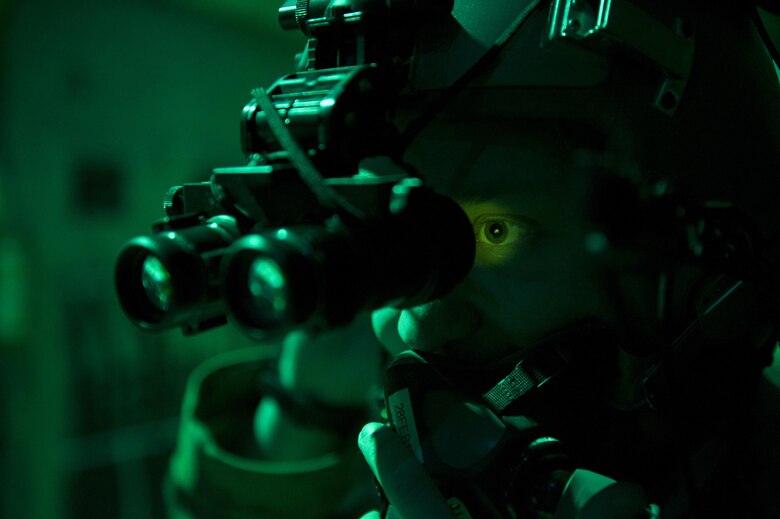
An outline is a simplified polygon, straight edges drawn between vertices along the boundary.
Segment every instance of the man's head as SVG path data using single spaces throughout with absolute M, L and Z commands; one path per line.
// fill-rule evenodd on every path
M 513 124 L 449 120 L 433 123 L 409 154 L 410 158 L 433 188 L 459 202 L 471 220 L 477 245 L 475 265 L 468 277 L 449 295 L 439 300 L 408 309 L 385 309 L 374 313 L 374 323 L 380 337 L 395 354 L 404 349 L 440 350 L 463 359 L 494 359 L 536 340 L 553 330 L 587 316 L 613 322 L 614 310 L 602 286 L 600 258 L 588 249 L 592 230 L 586 218 L 586 189 L 572 170 L 573 143 L 563 127 L 541 122 L 529 127 Z M 421 233 L 437 233 L 435 228 L 420 228 Z
M 657 24 L 658 40 L 650 29 L 622 47 L 581 46 L 578 38 L 551 37 L 551 32 L 564 14 L 554 11 L 578 2 L 553 2 L 549 12 L 542 1 L 512 37 L 504 50 L 438 114 L 412 145 L 407 157 L 432 187 L 460 202 L 474 224 L 478 260 L 472 272 L 455 291 L 441 300 L 405 310 L 383 309 L 373 314 L 377 334 L 393 353 L 409 348 L 444 351 L 465 359 L 493 359 L 527 346 L 555 330 L 583 319 L 596 319 L 618 327 L 631 340 L 657 346 L 664 340 L 659 305 L 659 277 L 669 272 L 669 259 L 637 246 L 647 222 L 625 221 L 634 214 L 617 197 L 644 197 L 669 185 L 694 200 L 729 200 L 743 206 L 768 236 L 778 231 L 777 206 L 767 197 L 757 196 L 760 184 L 772 190 L 780 163 L 776 145 L 780 136 L 780 106 L 775 73 L 743 6 L 730 6 L 700 10 L 673 2 L 640 2 L 643 11 L 617 11 L 628 3 L 613 2 L 612 22 Z M 523 8 L 515 2 L 499 2 L 489 11 L 477 9 L 469 2 L 456 2 L 452 17 L 423 31 L 401 113 L 418 114 L 480 58 Z M 618 179 L 606 184 L 628 186 L 628 191 L 595 192 L 598 178 Z M 668 228 L 668 240 L 674 250 L 686 247 L 686 237 Z M 592 206 L 597 199 L 628 211 L 605 214 Z M 615 226 L 634 234 L 626 247 L 616 243 L 626 238 L 608 233 Z M 599 3 L 581 1 L 578 8 L 587 11 Z M 664 56 L 662 50 L 680 52 L 678 57 Z

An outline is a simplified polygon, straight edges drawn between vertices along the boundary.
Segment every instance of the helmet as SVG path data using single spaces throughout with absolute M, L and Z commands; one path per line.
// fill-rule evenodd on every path
M 780 90 L 776 71 L 758 30 L 754 6 L 742 2 L 712 5 L 654 0 L 600 2 L 583 0 L 515 1 L 493 1 L 489 10 L 478 2 L 454 1 L 451 14 L 421 24 L 398 112 L 406 122 L 403 144 L 411 143 L 409 157 L 431 156 L 431 139 L 436 127 L 450 126 L 443 141 L 461 137 L 460 144 L 479 141 L 487 145 L 510 126 L 543 135 L 553 125 L 574 152 L 571 167 L 579 171 L 578 189 L 587 191 L 594 227 L 583 236 L 593 251 L 634 251 L 631 261 L 643 263 L 644 281 L 613 289 L 616 305 L 637 312 L 641 317 L 619 319 L 639 323 L 629 333 L 637 351 L 645 353 L 673 340 L 690 322 L 692 290 L 704 277 L 727 272 L 737 278 L 751 277 L 761 283 L 777 283 L 775 247 L 780 225 L 780 208 L 768 194 L 780 188 L 776 173 L 780 167 Z M 673 291 L 680 301 L 666 301 L 681 314 L 675 317 L 655 307 L 662 291 Z M 694 264 L 694 280 L 678 281 L 674 291 L 665 275 Z M 458 145 L 441 145 L 438 156 L 458 154 Z M 630 271 L 623 254 L 612 264 L 613 270 Z M 645 300 L 633 303 L 621 291 Z
M 770 233 L 778 226 L 777 205 L 768 196 L 757 196 L 756 186 L 775 187 L 780 157 L 780 100 L 777 74 L 751 17 L 751 3 L 725 2 L 717 6 L 657 0 L 603 2 L 582 0 L 558 0 L 550 2 L 495 1 L 488 10 L 477 2 L 455 1 L 451 16 L 422 27 L 410 74 L 409 98 L 428 103 L 432 92 L 449 87 L 495 47 L 523 16 L 520 27 L 509 36 L 504 48 L 486 63 L 445 110 L 449 114 L 493 120 L 510 119 L 516 122 L 546 119 L 586 124 L 606 138 L 606 149 L 619 169 L 651 181 L 672 177 L 700 197 L 735 201 L 743 205 Z

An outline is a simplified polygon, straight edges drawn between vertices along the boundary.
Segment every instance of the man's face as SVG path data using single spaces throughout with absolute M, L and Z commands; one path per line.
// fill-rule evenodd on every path
M 585 242 L 590 228 L 583 217 L 584 193 L 583 185 L 570 170 L 572 150 L 567 147 L 563 135 L 552 128 L 522 128 L 487 124 L 441 122 L 426 131 L 408 157 L 431 187 L 459 202 L 473 223 L 476 243 L 476 263 L 466 279 L 453 291 L 442 299 L 407 309 L 384 308 L 373 312 L 372 321 L 376 335 L 392 355 L 408 349 L 436 351 L 467 361 L 486 361 L 495 360 L 526 346 L 554 331 L 585 317 L 595 317 L 610 322 L 612 314 L 594 256 L 586 251 Z

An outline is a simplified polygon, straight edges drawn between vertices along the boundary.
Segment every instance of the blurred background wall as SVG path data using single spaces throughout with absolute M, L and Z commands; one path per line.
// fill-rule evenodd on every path
M 242 164 L 238 130 L 239 113 L 254 86 L 265 85 L 293 70 L 293 54 L 303 46 L 303 35 L 283 33 L 276 24 L 277 0 L 0 0 L 0 391 L 0 517 L 33 519 L 162 517 L 160 483 L 176 436 L 177 416 L 186 376 L 196 364 L 218 352 L 251 344 L 233 328 L 225 327 L 185 340 L 177 331 L 160 334 L 141 333 L 122 316 L 113 293 L 112 270 L 118 249 L 131 236 L 149 232 L 151 222 L 162 216 L 161 198 L 170 185 L 207 180 L 211 167 Z
M 229 326 L 184 340 L 178 331 L 152 335 L 135 329 L 123 316 L 114 297 L 112 271 L 118 249 L 131 236 L 149 232 L 151 223 L 162 216 L 162 196 L 170 185 L 207 180 L 212 167 L 243 164 L 238 131 L 239 114 L 253 86 L 268 86 L 278 77 L 293 71 L 294 54 L 303 47 L 303 35 L 283 33 L 276 23 L 277 0 L 0 0 L 0 336 L 0 516 L 51 519 L 71 517 L 145 518 L 163 516 L 160 483 L 176 434 L 176 419 L 187 374 L 197 363 L 223 350 L 251 344 Z

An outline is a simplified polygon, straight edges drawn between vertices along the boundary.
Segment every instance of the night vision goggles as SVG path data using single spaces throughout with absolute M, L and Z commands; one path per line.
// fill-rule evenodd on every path
M 473 262 L 475 248 L 472 225 L 457 204 L 427 188 L 402 162 L 397 149 L 398 133 L 389 117 L 411 53 L 415 23 L 449 11 L 452 2 L 367 2 L 358 11 L 349 3 L 329 2 L 286 3 L 278 12 L 283 28 L 300 28 L 309 38 L 299 72 L 279 80 L 266 91 L 258 89 L 243 111 L 241 138 L 248 161 L 246 166 L 214 169 L 210 181 L 172 187 L 164 197 L 165 218 L 153 226 L 154 234 L 133 239 L 121 251 L 116 268 L 116 289 L 125 314 L 138 326 L 155 331 L 180 326 L 186 334 L 200 332 L 232 320 L 253 338 L 263 338 L 296 327 L 323 328 L 347 323 L 361 311 L 388 305 L 415 305 L 441 297 L 466 276 Z M 378 176 L 360 170 L 361 159 L 383 155 L 398 163 L 393 174 Z
M 412 306 L 443 296 L 465 277 L 473 262 L 475 245 L 471 224 L 455 203 L 431 191 L 403 160 L 404 151 L 420 131 L 461 90 L 492 65 L 496 54 L 525 24 L 544 19 L 551 49 L 563 40 L 572 54 L 582 47 L 613 53 L 618 40 L 622 47 L 644 55 L 667 75 L 658 102 L 672 89 L 678 97 L 690 59 L 690 41 L 678 30 L 660 25 L 627 2 L 554 1 L 545 15 L 546 2 L 530 1 L 519 12 L 512 1 L 501 5 L 513 10 L 514 21 L 497 36 L 475 27 L 474 35 L 494 39 L 445 89 L 431 105 L 400 130 L 393 119 L 403 93 L 420 89 L 435 64 L 426 65 L 426 38 L 461 15 L 452 0 L 288 0 L 278 11 L 282 28 L 301 31 L 308 40 L 298 59 L 298 72 L 282 78 L 266 90 L 257 89 L 241 115 L 241 143 L 248 160 L 246 166 L 215 169 L 209 181 L 175 186 L 164 197 L 165 218 L 153 226 L 154 234 L 133 239 L 121 251 L 116 268 L 116 286 L 122 308 L 134 324 L 153 330 L 181 327 L 185 333 L 196 333 L 232 320 L 252 337 L 261 338 L 298 326 L 325 327 L 346 323 L 359 312 L 387 305 Z M 361 171 L 361 160 L 383 156 L 396 173 L 378 176 Z M 633 27 L 641 22 L 652 38 L 638 41 Z

